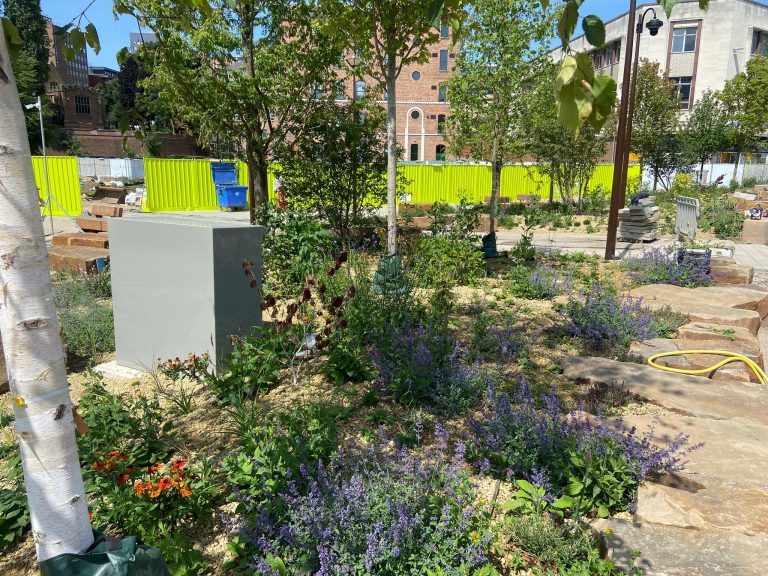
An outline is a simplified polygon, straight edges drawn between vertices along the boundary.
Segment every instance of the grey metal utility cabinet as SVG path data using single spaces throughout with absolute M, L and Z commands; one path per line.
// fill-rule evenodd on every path
M 246 334 L 261 323 L 260 291 L 249 287 L 249 278 L 244 274 L 243 260 L 253 263 L 253 272 L 261 283 L 261 242 L 266 228 L 232 223 L 173 218 L 136 217 L 132 218 L 109 218 L 110 251 L 117 364 L 142 370 L 154 368 L 158 361 L 178 357 L 183 359 L 190 353 L 201 354 L 207 351 L 220 369 L 222 359 L 230 350 L 229 335 Z

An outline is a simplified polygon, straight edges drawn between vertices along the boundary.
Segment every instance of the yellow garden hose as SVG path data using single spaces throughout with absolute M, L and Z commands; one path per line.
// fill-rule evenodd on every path
M 679 351 L 666 352 L 653 355 L 647 361 L 649 365 L 661 370 L 676 373 L 694 375 L 708 374 L 732 362 L 743 362 L 757 377 L 762 384 L 768 385 L 768 377 L 761 367 L 752 360 L 741 354 L 728 351 L 716 350 L 683 350 Z M 689 354 L 700 354 L 726 356 L 726 358 L 709 367 L 698 369 L 683 369 L 659 365 L 654 361 L 660 358 L 672 356 L 685 355 Z

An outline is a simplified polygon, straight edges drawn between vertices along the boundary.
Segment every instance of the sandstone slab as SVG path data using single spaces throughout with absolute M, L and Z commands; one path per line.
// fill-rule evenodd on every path
M 739 327 L 726 327 L 698 322 L 693 322 L 682 326 L 677 331 L 678 338 L 689 340 L 699 340 L 722 341 L 730 340 L 737 341 L 743 341 L 757 343 L 757 339 L 749 330 Z
M 632 393 L 653 403 L 681 414 L 716 419 L 725 419 L 741 417 L 749 418 L 764 425 L 768 424 L 768 387 L 758 384 L 742 382 L 714 381 L 704 377 L 665 372 L 647 365 L 631 363 L 624 363 L 597 357 L 572 357 L 561 360 L 565 376 L 577 380 L 582 380 L 593 383 L 622 384 Z
M 720 266 L 712 265 L 710 269 L 711 280 L 717 284 L 743 284 L 752 282 L 754 274 L 754 269 L 749 266 L 736 264 L 734 265 Z
M 61 271 L 70 271 L 81 274 L 88 274 L 96 272 L 99 266 L 99 261 L 106 262 L 109 260 L 109 250 L 104 249 L 78 246 L 51 246 L 48 251 L 49 255 L 49 264 L 52 270 Z
M 692 290 L 698 295 L 703 294 L 707 297 L 717 298 L 717 302 L 731 308 L 736 308 L 757 311 L 763 319 L 768 315 L 768 288 L 759 285 L 743 284 L 738 284 L 730 286 L 713 286 L 699 287 Z

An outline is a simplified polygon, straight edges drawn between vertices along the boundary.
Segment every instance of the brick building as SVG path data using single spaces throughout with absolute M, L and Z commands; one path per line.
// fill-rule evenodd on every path
M 396 123 L 398 142 L 403 151 L 402 161 L 443 161 L 449 159 L 442 130 L 449 113 L 445 83 L 451 76 L 454 70 L 458 46 L 452 46 L 449 26 L 446 24 L 441 27 L 440 40 L 431 46 L 430 58 L 428 62 L 404 67 L 396 83 L 397 111 Z M 341 80 L 336 98 L 341 102 L 349 101 L 355 89 L 357 96 L 361 96 L 371 89 L 379 90 L 376 102 L 386 108 L 387 103 L 386 96 L 378 86 L 378 82 L 369 78 L 354 78 L 350 75 Z
M 104 126 L 104 111 L 100 96 L 89 84 L 89 70 L 86 49 L 76 52 L 73 59 L 68 61 L 64 55 L 64 47 L 72 47 L 70 34 L 62 35 L 58 33 L 60 28 L 47 19 L 47 29 L 50 45 L 49 65 L 50 65 L 49 79 L 46 92 L 51 99 L 56 110 L 56 120 L 66 128 L 100 128 Z
M 93 87 L 118 77 L 119 71 L 108 67 L 89 67 L 89 72 L 88 77 L 90 86 Z

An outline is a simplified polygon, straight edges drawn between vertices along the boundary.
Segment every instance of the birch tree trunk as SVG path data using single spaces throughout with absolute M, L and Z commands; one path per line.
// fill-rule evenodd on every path
M 388 99 L 387 106 L 387 202 L 388 206 L 387 219 L 387 254 L 394 255 L 397 251 L 397 145 L 396 122 L 396 79 L 395 58 L 389 58 L 386 82 Z
M 55 308 L 46 247 L 24 118 L 11 67 L 5 38 L 0 25 L 0 329 L 9 376 L 33 535 L 39 562 L 64 553 L 82 553 L 93 541 L 78 454 L 63 351 Z

